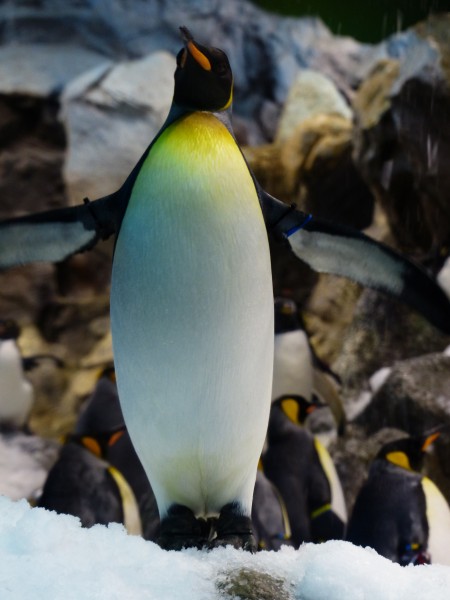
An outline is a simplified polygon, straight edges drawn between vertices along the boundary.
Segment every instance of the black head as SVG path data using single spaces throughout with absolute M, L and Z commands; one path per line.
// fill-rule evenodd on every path
M 378 453 L 377 459 L 384 459 L 405 469 L 420 472 L 422 468 L 426 450 L 427 450 L 440 434 L 439 430 L 432 433 L 414 437 L 403 438 L 389 442 L 382 447 Z
M 279 334 L 297 330 L 301 328 L 301 321 L 296 303 L 291 299 L 283 297 L 276 297 L 274 302 L 275 334 Z
M 290 395 L 279 398 L 274 402 L 274 406 L 279 406 L 281 410 L 289 420 L 298 425 L 303 425 L 307 417 L 318 408 L 326 407 L 326 405 L 322 403 L 314 396 L 310 402 L 302 396 L 296 395 Z
M 180 27 L 185 47 L 177 54 L 177 68 L 175 72 L 175 79 L 174 104 L 193 110 L 217 111 L 226 110 L 231 104 L 232 100 L 233 78 L 227 55 L 221 50 L 216 48 L 203 46 L 195 41 L 186 27 Z
M 20 332 L 20 328 L 14 320 L 10 319 L 0 320 L 0 340 L 8 340 L 12 339 L 15 340 L 19 338 Z

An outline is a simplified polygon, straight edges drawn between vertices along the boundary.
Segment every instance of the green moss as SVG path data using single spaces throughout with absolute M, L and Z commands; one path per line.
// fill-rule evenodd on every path
M 216 584 L 217 588 L 224 599 L 229 600 L 291 600 L 292 596 L 288 590 L 286 582 L 283 579 L 274 577 L 266 573 L 246 568 L 242 568 L 224 574 Z

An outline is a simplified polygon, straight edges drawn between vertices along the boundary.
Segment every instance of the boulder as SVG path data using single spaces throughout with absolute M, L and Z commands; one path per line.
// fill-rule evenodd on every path
M 412 358 L 431 352 L 440 352 L 445 349 L 449 342 L 449 336 L 443 334 L 430 324 L 420 315 L 399 301 L 372 290 L 363 289 L 355 308 L 353 321 L 344 334 L 340 354 L 332 365 L 333 369 L 340 375 L 343 385 L 343 393 L 347 403 L 351 403 L 362 389 L 367 389 L 370 376 L 380 368 L 390 366 L 396 361 Z
M 77 204 L 86 196 L 95 199 L 118 189 L 126 178 L 162 125 L 167 115 L 173 92 L 173 72 L 175 68 L 175 58 L 167 52 L 157 52 L 141 59 L 120 63 L 105 71 L 84 75 L 81 81 L 77 80 L 66 88 L 62 101 L 62 114 L 68 138 L 67 156 L 64 168 L 64 174 L 69 201 Z
M 395 240 L 402 248 L 425 258 L 435 258 L 450 243 L 450 207 L 448 201 L 450 190 L 450 173 L 448 167 L 450 156 L 450 129 L 444 125 L 450 121 L 450 71 L 448 67 L 450 52 L 450 40 L 448 34 L 450 14 L 434 16 L 403 34 L 397 45 L 391 43 L 390 58 L 379 62 L 357 92 L 353 105 L 356 115 L 356 124 L 354 132 L 354 158 L 358 167 L 385 209 Z M 395 52 L 400 44 L 403 50 Z

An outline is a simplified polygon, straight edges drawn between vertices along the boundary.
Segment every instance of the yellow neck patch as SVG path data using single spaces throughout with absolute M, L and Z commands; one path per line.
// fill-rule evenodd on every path
M 387 454 L 386 459 L 392 463 L 397 465 L 408 470 L 412 470 L 410 464 L 408 457 L 404 452 L 399 451 L 395 451 Z

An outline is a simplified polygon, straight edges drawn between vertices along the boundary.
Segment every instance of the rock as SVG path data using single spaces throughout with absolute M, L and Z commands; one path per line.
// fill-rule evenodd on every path
M 450 426 L 450 358 L 440 353 L 433 353 L 395 363 L 385 382 L 374 395 L 369 405 L 358 417 L 356 422 L 368 432 L 373 432 L 387 425 L 398 428 L 412 435 L 420 435 L 436 427 L 443 427 L 441 435 L 434 443 L 434 451 L 427 463 L 425 471 L 438 486 L 450 503 L 450 436 L 448 430 Z
M 77 81 L 67 88 L 63 98 L 62 114 L 68 135 L 68 147 L 64 173 L 68 195 L 71 202 L 78 203 L 86 195 L 93 199 L 108 194 L 120 187 L 160 128 L 166 118 L 173 94 L 173 72 L 175 68 L 175 58 L 166 52 L 159 52 L 138 60 L 120 63 L 94 80 L 84 76 L 85 88 Z
M 450 357 L 445 356 L 441 353 L 433 353 L 394 363 L 391 371 L 385 382 L 374 395 L 371 402 L 364 412 L 359 415 L 357 421 L 365 427 L 367 431 L 373 432 L 387 425 L 399 428 L 413 435 L 419 435 L 434 427 L 444 424 L 450 424 Z
M 0 46 L 0 94 L 18 94 L 26 96 L 45 98 L 58 93 L 73 79 L 82 73 L 94 67 L 105 63 L 105 57 L 98 53 L 76 45 L 64 43 L 54 44 L 42 43 L 34 44 L 26 43 Z
M 402 35 L 402 43 L 405 49 L 396 57 L 400 60 L 385 60 L 379 63 L 357 92 L 354 103 L 356 122 L 354 137 L 354 155 L 356 163 L 385 209 L 396 242 L 409 251 L 424 256 L 437 254 L 450 243 L 450 211 L 448 200 L 450 189 L 450 173 L 448 167 L 450 152 L 450 131 L 445 125 L 450 119 L 450 71 L 448 67 L 450 52 L 450 41 L 448 34 L 450 15 L 440 15 L 433 17 Z
M 135 0 L 117 0 L 112 7 L 105 3 L 92 4 L 86 0 L 65 2 L 63 7 L 58 0 L 44 0 L 36 7 L 25 0 L 17 0 L 12 10 L 9 4 L 0 6 L 1 41 L 6 51 L 12 54 L 22 52 L 27 60 L 29 50 L 21 47 L 31 45 L 34 65 L 38 67 L 46 65 L 45 57 L 51 48 L 55 49 L 47 62 L 51 62 L 55 75 L 42 76 L 42 84 L 33 73 L 29 84 L 40 89 L 60 89 L 77 74 L 72 52 L 72 47 L 81 53 L 79 73 L 109 60 L 116 62 L 145 56 L 160 50 L 172 51 L 180 46 L 179 25 L 184 23 L 200 40 L 223 48 L 227 53 L 233 66 L 236 89 L 235 111 L 241 116 L 256 122 L 264 120 L 262 113 L 265 101 L 271 99 L 280 107 L 300 69 L 304 67 L 322 71 L 349 95 L 357 82 L 361 65 L 370 62 L 371 48 L 360 44 L 353 39 L 335 37 L 318 18 L 289 18 L 267 13 L 245 0 L 237 0 L 226 2 L 195 0 L 166 0 L 161 4 L 139 2 Z M 267 140 L 275 134 L 276 122 L 269 131 L 266 122 L 263 129 Z M 64 60 L 67 60 L 68 68 L 64 73 Z M 58 57 L 60 47 L 65 58 Z
M 26 498 L 31 501 L 36 500 L 46 479 L 48 472 L 58 457 L 59 445 L 55 442 L 32 435 L 27 435 L 21 432 L 0 434 L 0 494 L 15 500 Z
M 317 115 L 330 114 L 341 115 L 347 122 L 352 120 L 352 111 L 348 104 L 330 79 L 319 72 L 306 69 L 299 72 L 290 88 L 282 110 L 276 133 L 275 141 L 280 142 L 286 141 L 299 124 L 307 119 Z
M 329 365 L 333 364 L 341 354 L 344 339 L 352 322 L 357 301 L 362 291 L 361 287 L 354 283 L 342 278 L 325 274 L 320 274 L 316 283 L 304 304 L 304 317 L 307 329 L 310 334 L 310 340 L 317 354 Z
M 341 376 L 345 401 L 350 404 L 362 389 L 367 389 L 369 376 L 382 367 L 389 367 L 396 361 L 419 356 L 426 353 L 443 351 L 449 342 L 449 337 L 443 334 L 431 325 L 420 315 L 399 301 L 372 290 L 364 289 L 361 294 L 355 310 L 353 322 L 345 333 L 340 354 L 331 367 Z
M 263 188 L 273 195 L 289 203 L 295 202 L 303 211 L 312 212 L 315 216 L 359 228 L 367 227 L 372 223 L 373 211 L 373 196 L 354 166 L 352 156 L 352 126 L 349 120 L 337 114 L 318 114 L 305 119 L 294 129 L 289 138 L 253 148 L 244 147 L 243 151 L 250 166 Z
M 291 600 L 292 596 L 287 583 L 283 578 L 275 577 L 267 573 L 248 568 L 240 568 L 233 571 L 225 573 L 217 580 L 216 584 L 221 596 L 225 599 L 233 600 L 238 598 L 241 600 Z

